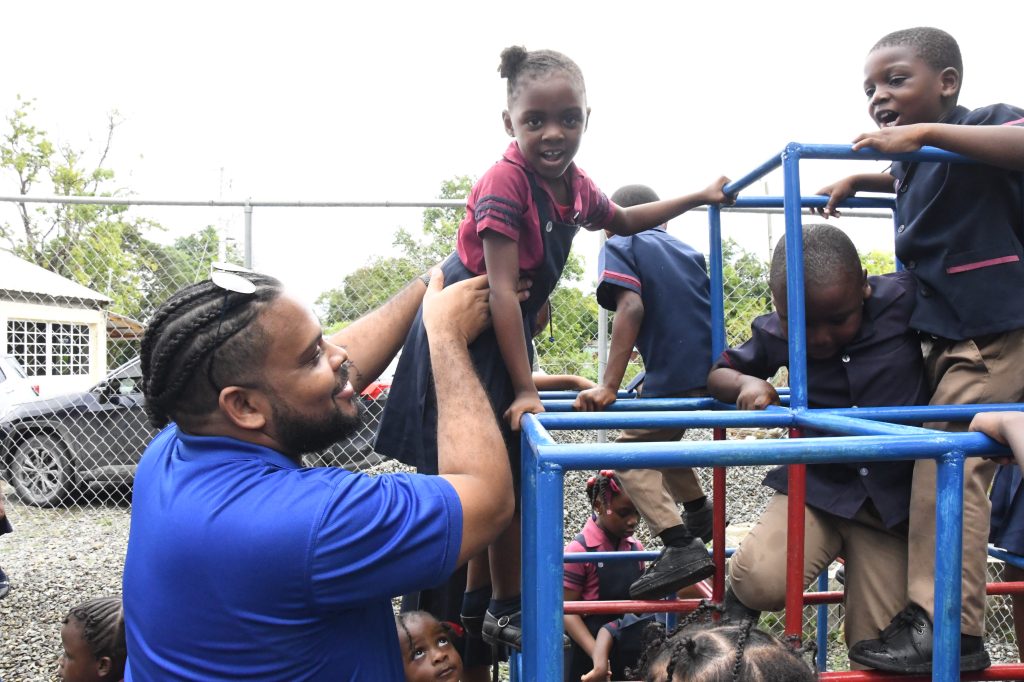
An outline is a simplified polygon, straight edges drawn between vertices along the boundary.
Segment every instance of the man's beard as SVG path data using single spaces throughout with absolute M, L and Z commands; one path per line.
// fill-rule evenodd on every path
M 356 396 L 352 398 L 351 403 L 356 409 L 356 415 L 347 415 L 337 408 L 320 419 L 311 416 L 300 414 L 287 407 L 275 396 L 272 408 L 277 440 L 282 449 L 288 454 L 297 456 L 322 450 L 354 433 L 363 423 L 364 406 Z

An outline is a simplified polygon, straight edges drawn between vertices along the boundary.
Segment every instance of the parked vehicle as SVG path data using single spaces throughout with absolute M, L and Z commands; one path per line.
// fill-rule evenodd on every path
M 8 471 L 10 482 L 21 500 L 32 505 L 47 507 L 59 505 L 77 492 L 93 489 L 125 488 L 133 479 L 136 465 L 145 447 L 157 431 L 148 422 L 141 386 L 140 362 L 136 358 L 112 371 L 105 379 L 87 391 L 63 395 L 18 406 L 0 418 L 0 461 Z M 388 385 L 375 382 L 363 392 L 362 399 L 366 408 L 366 421 L 359 431 L 317 455 L 307 456 L 307 462 L 362 469 L 380 461 L 372 446 L 380 412 L 386 399 Z
M 7 413 L 15 405 L 36 400 L 39 394 L 39 386 L 29 378 L 16 358 L 11 354 L 0 355 L 0 417 Z

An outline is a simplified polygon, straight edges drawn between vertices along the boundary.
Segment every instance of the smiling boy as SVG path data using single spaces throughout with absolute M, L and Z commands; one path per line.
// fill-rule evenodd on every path
M 890 33 L 877 42 L 867 56 L 863 86 L 870 116 L 880 129 L 857 136 L 853 149 L 869 147 L 887 153 L 913 152 L 926 144 L 969 156 L 980 164 L 895 162 L 887 173 L 850 176 L 818 192 L 831 198 L 820 212 L 826 217 L 838 214 L 838 203 L 859 191 L 895 192 L 899 223 L 895 240 L 896 255 L 919 282 L 911 325 L 922 333 L 932 405 L 1019 402 L 1024 398 L 1024 262 L 1024 109 L 998 103 L 971 111 L 957 104 L 964 70 L 958 44 L 947 32 L 922 26 Z M 910 551 L 917 561 L 909 578 L 907 606 L 877 638 L 852 648 L 850 658 L 890 672 L 925 673 L 931 671 L 935 541 L 935 461 L 926 458 L 915 465 L 909 535 Z M 961 670 L 979 670 L 991 664 L 983 647 L 986 556 L 990 507 L 986 492 L 996 465 L 982 458 L 970 458 L 965 462 Z M 966 423 L 927 423 L 928 427 L 954 431 L 966 430 Z

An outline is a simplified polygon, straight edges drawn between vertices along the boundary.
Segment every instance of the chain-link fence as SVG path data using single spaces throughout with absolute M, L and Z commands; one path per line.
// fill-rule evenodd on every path
M 214 260 L 243 264 L 259 244 L 249 240 L 250 232 L 209 226 L 172 233 L 142 215 L 140 208 L 109 199 L 98 205 L 65 199 L 68 203 L 14 204 L 14 224 L 29 224 L 23 234 L 50 234 L 47 240 L 10 239 L 0 256 L 0 463 L 15 535 L 0 542 L 0 565 L 8 569 L 15 590 L 0 606 L 6 630 L 0 643 L 0 677 L 6 680 L 47 679 L 56 660 L 60 612 L 81 598 L 117 591 L 127 531 L 132 477 L 142 450 L 156 431 L 146 422 L 137 353 L 146 321 L 159 304 L 180 287 L 207 278 Z M 366 254 L 364 263 L 320 293 L 315 304 L 328 334 L 374 308 L 453 249 L 454 227 L 462 216 L 458 201 L 424 202 L 421 230 L 394 229 L 394 255 Z M 598 338 L 604 334 L 593 293 L 595 254 L 575 249 L 562 283 L 552 296 L 553 321 L 536 342 L 539 365 L 546 372 L 599 378 Z M 736 239 L 727 239 L 724 249 L 727 340 L 731 346 L 747 338 L 751 319 L 771 309 L 766 256 Z M 308 464 L 364 469 L 380 460 L 372 444 L 390 378 L 387 373 L 364 393 L 366 424 L 358 433 L 307 459 Z M 1012 621 L 1001 597 L 990 612 L 990 632 L 1012 643 Z M 275 273 L 275 258 L 283 262 L 297 255 L 287 250 L 260 254 L 260 268 Z M 841 607 L 832 606 L 830 620 L 832 633 L 841 631 Z M 271 204 L 240 202 L 248 227 L 254 210 Z M 829 656 L 842 668 L 846 662 L 839 643 Z M 642 368 L 638 357 L 626 378 Z M 175 202 L 207 207 L 217 202 Z M 18 640 L 31 639 L 22 651 Z

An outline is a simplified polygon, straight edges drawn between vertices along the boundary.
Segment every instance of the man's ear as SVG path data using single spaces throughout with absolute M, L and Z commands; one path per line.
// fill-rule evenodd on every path
M 587 106 L 585 114 L 586 117 L 584 123 L 584 131 L 585 133 L 588 127 L 591 115 L 591 108 Z
M 956 98 L 959 92 L 961 85 L 961 77 L 958 71 L 953 67 L 947 67 L 940 73 L 941 91 L 942 96 L 948 98 Z
M 871 285 L 868 280 L 868 273 L 867 269 L 864 269 L 862 274 L 863 278 L 863 283 L 862 290 L 863 300 L 868 300 L 871 295 L 873 290 Z
M 515 133 L 513 128 L 510 114 L 508 110 L 504 110 L 502 113 L 503 124 L 506 132 L 510 137 L 515 137 Z
M 257 389 L 234 386 L 228 386 L 221 391 L 218 401 L 220 409 L 227 419 L 237 427 L 246 430 L 261 430 L 267 422 L 271 413 L 270 404 L 265 395 Z
M 96 669 L 98 678 L 103 678 L 110 674 L 113 662 L 110 656 L 103 656 L 96 659 Z

